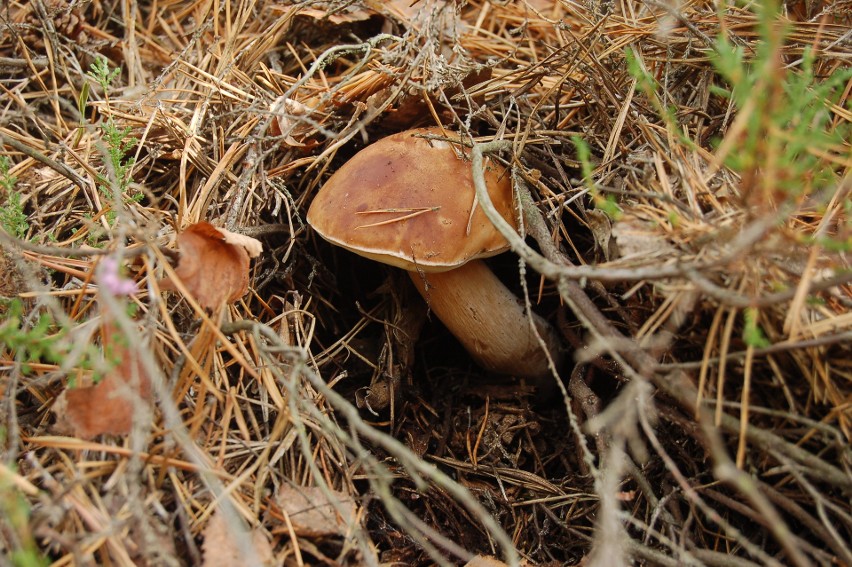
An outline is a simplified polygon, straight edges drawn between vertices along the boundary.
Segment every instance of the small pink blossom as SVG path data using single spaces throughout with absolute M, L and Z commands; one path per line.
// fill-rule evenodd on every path
M 137 288 L 136 283 L 132 280 L 121 276 L 119 272 L 119 266 L 117 260 L 110 256 L 106 256 L 101 261 L 99 267 L 97 280 L 100 285 L 115 296 L 122 296 L 131 295 L 137 292 Z

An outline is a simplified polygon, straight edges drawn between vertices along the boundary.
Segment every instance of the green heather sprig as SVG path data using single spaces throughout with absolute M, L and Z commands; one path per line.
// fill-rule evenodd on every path
M 16 191 L 17 178 L 10 174 L 11 164 L 8 156 L 0 156 L 0 187 L 5 198 L 5 202 L 0 208 L 0 226 L 10 235 L 20 239 L 25 238 L 29 230 L 29 225 L 24 211 L 20 193 Z M 4 201 L 0 196 L 0 202 Z

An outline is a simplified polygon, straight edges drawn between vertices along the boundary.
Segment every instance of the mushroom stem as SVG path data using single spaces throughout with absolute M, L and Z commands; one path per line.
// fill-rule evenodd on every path
M 527 313 L 519 299 L 508 289 L 482 261 L 474 260 L 452 270 L 425 274 L 409 271 L 412 280 L 432 311 L 462 344 L 478 364 L 490 371 L 536 380 L 541 380 L 551 375 L 546 355 L 530 324 L 531 318 L 555 364 L 562 362 L 558 339 L 554 330 L 544 319 L 534 313 Z

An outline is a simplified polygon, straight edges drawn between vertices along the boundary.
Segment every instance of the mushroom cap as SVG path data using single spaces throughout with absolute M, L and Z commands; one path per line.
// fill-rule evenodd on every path
M 388 136 L 361 150 L 333 174 L 318 192 L 307 213 L 307 221 L 325 240 L 365 257 L 411 271 L 440 272 L 455 268 L 473 259 L 492 256 L 508 249 L 508 243 L 487 218 L 478 203 L 471 216 L 475 195 L 468 149 L 457 142 L 459 135 L 436 128 L 420 128 Z M 488 159 L 485 179 L 492 202 L 503 217 L 513 226 L 517 226 L 511 181 L 507 169 Z

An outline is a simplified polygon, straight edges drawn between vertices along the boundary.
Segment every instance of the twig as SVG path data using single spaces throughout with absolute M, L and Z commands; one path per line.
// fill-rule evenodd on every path
M 116 250 L 113 248 L 96 248 L 90 247 L 82 248 L 78 248 L 51 246 L 40 245 L 24 240 L 15 238 L 7 234 L 4 230 L 0 230 L 0 244 L 12 248 L 17 248 L 35 254 L 58 257 L 75 258 L 98 256 L 113 254 Z M 143 254 L 148 248 L 148 244 L 140 244 L 122 249 L 122 257 L 127 258 L 137 257 Z M 170 251 L 164 250 L 168 255 Z
M 252 328 L 259 345 L 268 343 L 264 349 L 268 355 L 276 353 L 286 355 L 291 360 L 292 370 L 289 376 L 281 376 L 279 381 L 291 391 L 290 401 L 295 404 L 300 398 L 298 384 L 292 377 L 302 376 L 340 413 L 353 432 L 349 436 L 338 427 L 331 426 L 328 430 L 334 432 L 372 473 L 368 478 L 387 510 L 401 523 L 408 519 L 396 506 L 400 505 L 389 489 L 390 472 L 361 444 L 361 438 L 383 448 L 395 457 L 411 476 L 414 483 L 426 487 L 425 479 L 430 479 L 439 488 L 445 491 L 475 515 L 502 548 L 507 562 L 516 567 L 519 560 L 511 539 L 482 505 L 463 487 L 433 465 L 420 459 L 398 440 L 374 428 L 362 420 L 356 407 L 328 385 L 307 363 L 306 355 L 302 350 L 283 344 L 279 335 L 266 325 L 251 321 L 239 324 Z M 294 416 L 299 414 L 298 409 L 306 411 L 321 423 L 327 420 L 327 416 L 318 411 L 313 401 L 306 399 L 307 405 L 292 408 Z M 270 362 L 273 368 L 280 366 L 280 362 L 271 357 Z M 311 446 L 305 446 L 306 456 L 312 455 Z M 420 543 L 431 546 L 426 540 Z M 432 558 L 439 560 L 440 556 Z
M 830 334 L 811 339 L 776 343 L 769 346 L 754 349 L 754 356 L 761 356 L 836 344 L 848 344 L 852 339 L 852 331 Z M 657 370 L 666 371 L 677 369 L 681 370 L 700 368 L 705 361 L 694 361 L 690 362 L 666 363 L 657 365 Z M 746 354 L 745 350 L 725 354 L 723 357 L 707 357 L 706 362 L 710 364 L 719 364 L 727 361 L 744 358 Z
M 587 305 L 588 297 L 583 293 L 572 295 L 579 287 L 566 285 L 576 276 L 576 271 L 557 265 L 531 249 L 493 207 L 483 176 L 483 154 L 509 149 L 511 144 L 501 141 L 473 145 L 472 162 L 474 183 L 481 207 L 488 218 L 507 240 L 515 252 L 543 275 L 558 282 L 560 293 L 592 332 L 609 341 L 621 342 L 628 341 L 600 312 L 593 304 Z M 741 429 L 741 421 L 727 414 L 721 414 L 720 425 L 723 431 L 735 434 L 744 434 L 748 441 L 765 449 L 774 448 L 798 462 L 811 467 L 810 473 L 847 492 L 852 492 L 852 476 L 796 446 L 771 433 L 748 424 Z M 623 357 L 642 373 L 650 372 L 655 385 L 686 409 L 695 412 L 694 402 L 697 398 L 694 385 L 684 376 L 677 373 L 665 376 L 651 372 L 658 363 L 646 352 L 639 347 L 622 351 Z M 716 472 L 719 477 L 734 484 L 769 518 L 778 519 L 778 513 L 765 498 L 755 494 L 745 475 L 731 464 L 721 445 L 717 444 L 713 454 L 717 463 Z M 807 561 L 786 535 L 787 526 L 779 519 L 779 523 L 773 523 L 772 529 L 776 538 L 796 565 L 806 565 Z M 752 225 L 747 241 L 755 237 L 757 233 Z M 704 431 L 707 436 L 709 425 Z
M 474 184 L 483 212 L 507 240 L 513 250 L 544 276 L 557 281 L 562 298 L 574 309 L 575 314 L 587 321 L 588 329 L 602 338 L 624 344 L 633 341 L 620 333 L 601 313 L 579 286 L 570 284 L 577 274 L 573 267 L 556 265 L 531 249 L 500 214 L 493 205 L 487 190 L 483 175 L 483 154 L 508 149 L 511 144 L 501 141 L 473 145 L 472 162 Z M 811 473 L 820 476 L 822 480 L 852 494 L 852 476 L 827 462 L 814 458 L 812 454 L 798 446 L 790 443 L 768 431 L 749 424 L 745 432 L 749 442 L 758 444 L 765 449 L 774 449 L 811 468 Z M 633 367 L 649 373 L 655 385 L 687 410 L 695 412 L 694 402 L 697 398 L 695 387 L 687 377 L 676 372 L 665 376 L 652 373 L 659 363 L 638 346 L 632 349 L 625 349 L 621 354 Z M 727 414 L 721 415 L 720 427 L 728 433 L 738 434 L 740 430 L 740 420 Z
M 6 57 L 0 57 L 0 68 L 26 68 L 31 65 L 38 69 L 43 69 L 48 67 L 49 61 L 47 57 L 35 57 L 28 60 L 26 59 Z
M 773 534 L 791 562 L 798 567 L 807 567 L 810 563 L 795 542 L 789 527 L 777 510 L 759 489 L 757 481 L 750 475 L 737 468 L 734 462 L 729 458 L 720 438 L 716 431 L 710 426 L 709 421 L 706 417 L 701 420 L 702 428 L 706 436 L 710 441 L 710 448 L 715 460 L 714 473 L 716 477 L 731 484 L 748 499 L 754 508 L 764 519 L 768 528 Z
M 374 48 L 381 42 L 389 40 L 398 40 L 402 38 L 389 34 L 379 34 L 360 44 L 339 45 L 329 48 L 320 55 L 303 75 L 283 95 L 285 99 L 290 97 L 320 70 L 327 66 L 334 56 L 360 51 L 364 53 L 359 63 L 340 79 L 342 83 L 356 73 L 367 64 Z M 245 166 L 237 182 L 237 190 L 230 206 L 224 227 L 235 232 L 239 214 L 241 213 L 250 182 L 261 162 L 261 158 L 259 150 L 259 141 L 262 134 L 267 128 L 273 117 L 270 113 L 254 128 L 254 134 L 249 142 L 244 162 Z M 281 134 L 286 135 L 286 131 Z
M 713 297 L 723 304 L 740 308 L 757 307 L 765 307 L 791 300 L 800 290 L 796 287 L 784 291 L 767 294 L 756 297 L 747 296 L 718 286 L 695 269 L 684 273 L 692 283 L 701 291 Z M 852 273 L 840 273 L 842 274 L 821 280 L 810 282 L 807 291 L 813 293 L 832 289 L 852 282 Z
M 0 135 L 0 144 L 7 145 L 44 164 L 53 169 L 74 183 L 83 190 L 88 189 L 88 184 L 81 176 L 64 164 L 46 156 L 32 148 L 8 136 Z

